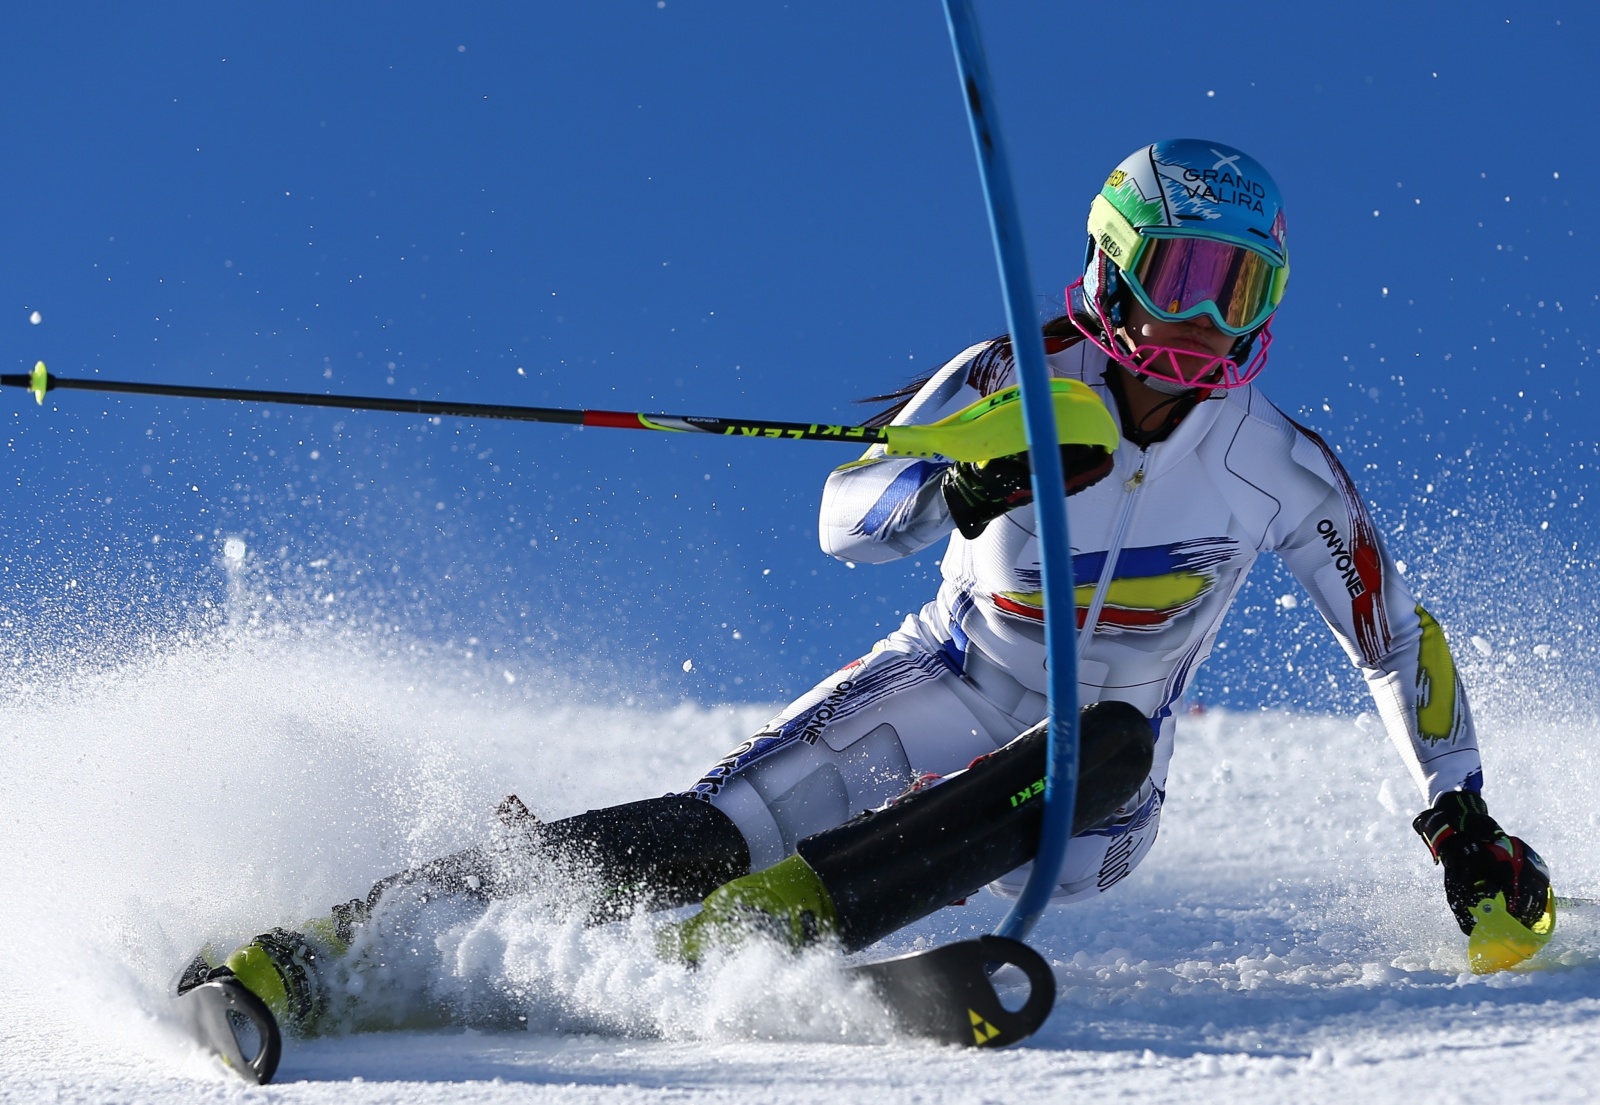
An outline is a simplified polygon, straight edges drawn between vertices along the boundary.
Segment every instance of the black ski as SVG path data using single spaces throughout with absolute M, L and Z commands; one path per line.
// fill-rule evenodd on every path
M 1019 941 L 992 935 L 847 968 L 847 978 L 865 980 L 888 1009 L 897 1030 L 905 1034 L 946 1044 L 973 1047 L 1003 1047 L 1026 1039 L 1044 1023 L 1053 1008 L 1056 990 L 1053 971 L 1041 955 Z M 275 1018 L 264 1003 L 235 978 L 226 976 L 186 983 L 177 1000 L 181 1018 L 195 1039 L 246 1081 L 264 1085 L 274 1077 L 281 1054 L 281 1035 Z M 990 977 L 1003 964 L 1018 967 L 1029 981 L 1029 995 L 1020 1009 L 1014 1012 L 1005 1009 Z
M 991 935 L 850 968 L 849 976 L 867 980 L 890 1011 L 902 1033 L 947 1044 L 977 1047 L 1003 1047 L 1025 1039 L 1043 1024 L 1053 1008 L 1056 992 L 1054 972 L 1044 958 L 1025 944 L 1009 938 Z M 1004 1008 L 991 980 L 993 969 L 1008 964 L 1023 970 L 1031 987 L 1026 1001 L 1016 1013 Z
M 215 1054 L 240 1077 L 255 1084 L 268 1084 L 276 1071 L 281 1053 L 281 1036 L 276 1020 L 264 1002 L 235 978 L 221 977 L 198 983 L 184 990 L 177 999 L 180 1016 L 196 1041 Z

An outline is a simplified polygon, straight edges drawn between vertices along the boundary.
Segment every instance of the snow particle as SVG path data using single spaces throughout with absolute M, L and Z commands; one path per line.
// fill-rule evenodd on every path
M 1478 635 L 1473 635 L 1470 639 L 1471 645 L 1482 655 L 1486 657 L 1493 655 L 1493 647 L 1486 639 Z
M 1293 594 L 1284 594 L 1279 597 L 1277 601 L 1279 606 L 1286 610 L 1292 610 L 1298 608 L 1298 598 Z
M 29 316 L 30 323 L 34 325 L 39 325 L 42 321 L 42 315 L 38 310 L 34 310 Z
M 241 564 L 247 553 L 247 543 L 239 537 L 229 537 L 224 541 L 223 552 L 224 559 L 231 565 Z
M 692 659 L 686 659 L 682 664 L 682 668 L 683 672 L 688 673 L 692 672 L 693 668 L 693 663 Z

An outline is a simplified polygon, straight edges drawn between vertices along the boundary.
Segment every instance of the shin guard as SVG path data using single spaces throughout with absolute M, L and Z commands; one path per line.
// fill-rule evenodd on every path
M 976 760 L 965 772 L 842 825 L 799 841 L 797 854 L 815 871 L 834 906 L 837 937 L 846 950 L 856 950 L 971 893 L 1035 857 L 1041 824 L 1048 732 L 1042 723 L 995 752 Z M 1106 820 L 1134 796 L 1152 768 L 1154 739 L 1150 720 L 1126 703 L 1110 701 L 1084 706 L 1080 716 L 1080 768 L 1073 827 L 1075 834 Z

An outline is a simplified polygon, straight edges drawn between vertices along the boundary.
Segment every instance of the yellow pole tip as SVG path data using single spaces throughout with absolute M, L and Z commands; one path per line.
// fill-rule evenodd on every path
M 36 364 L 32 372 L 30 382 L 30 389 L 33 393 L 37 404 L 42 406 L 45 392 L 48 388 L 48 375 L 45 363 L 41 360 L 36 362 Z

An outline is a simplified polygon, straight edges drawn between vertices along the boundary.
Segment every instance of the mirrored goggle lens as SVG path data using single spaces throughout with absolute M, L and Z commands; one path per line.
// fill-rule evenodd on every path
M 1213 304 L 1227 329 L 1241 334 L 1262 324 L 1275 308 L 1280 297 L 1275 286 L 1275 267 L 1259 252 L 1240 246 L 1199 237 L 1148 238 L 1130 274 L 1142 290 L 1146 304 L 1158 314 L 1173 318 L 1191 317 L 1207 304 Z

